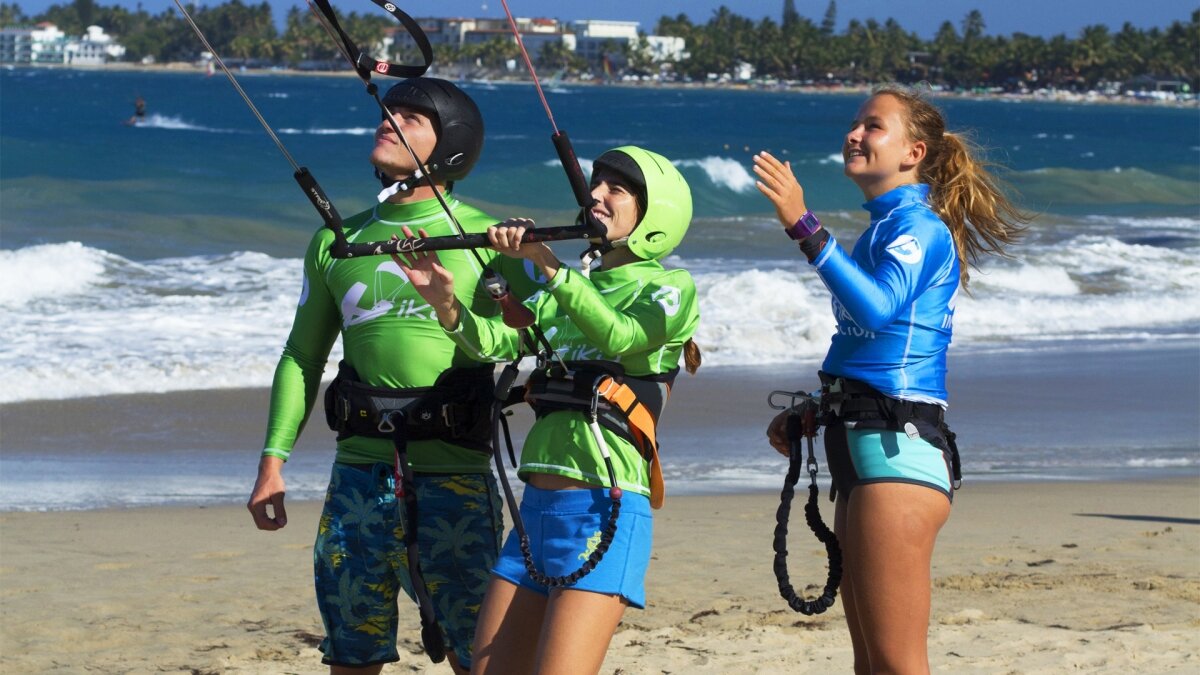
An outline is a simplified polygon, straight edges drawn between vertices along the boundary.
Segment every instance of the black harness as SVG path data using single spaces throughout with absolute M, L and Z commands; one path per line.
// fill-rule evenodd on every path
M 401 389 L 370 386 L 362 382 L 354 369 L 343 361 L 339 365 L 338 375 L 325 391 L 325 410 L 328 426 L 338 433 L 337 441 L 356 435 L 374 438 L 393 438 L 398 418 L 402 414 L 406 441 L 441 439 L 486 454 L 491 452 L 490 415 L 494 382 L 492 365 L 448 369 L 440 375 L 433 386 Z
M 773 409 L 787 410 L 786 433 L 789 443 L 789 466 L 776 516 L 777 524 L 774 535 L 774 569 L 781 595 L 793 610 L 809 615 L 822 613 L 834 603 L 842 575 L 842 555 L 836 536 L 821 519 L 818 508 L 817 466 L 813 446 L 818 427 L 841 425 L 848 429 L 878 429 L 903 432 L 914 439 L 919 437 L 947 453 L 950 458 L 953 490 L 961 486 L 961 463 L 955 435 L 945 423 L 943 407 L 935 404 L 899 400 L 885 395 L 865 383 L 820 372 L 822 386 L 819 399 L 804 392 L 773 391 L 768 400 Z M 816 538 L 825 545 L 829 562 L 829 573 L 822 595 L 814 600 L 806 600 L 797 594 L 790 583 L 787 566 L 787 530 L 794 489 L 804 463 L 810 476 L 809 498 L 805 508 L 806 521 Z M 791 398 L 787 405 L 774 403 L 777 395 Z M 836 481 L 831 490 L 830 500 L 837 499 Z M 807 443 L 807 460 L 801 448 L 802 443 Z
M 659 420 L 679 369 L 675 368 L 662 374 L 635 377 L 627 375 L 619 363 L 608 361 L 586 360 L 565 362 L 565 368 L 539 368 L 531 373 L 526 383 L 524 399 L 533 409 L 539 419 L 557 411 L 570 410 L 589 414 L 595 394 L 595 383 L 607 375 L 628 386 L 650 413 L 656 425 Z M 652 461 L 652 449 L 648 445 L 646 437 L 634 428 L 626 411 L 601 397 L 597 400 L 596 411 L 598 423 L 632 444 L 647 461 Z
M 877 429 L 903 432 L 911 439 L 921 438 L 947 453 L 950 457 L 953 489 L 959 489 L 962 480 L 960 455 L 956 443 L 956 435 L 945 422 L 944 410 L 940 405 L 901 400 L 887 396 L 863 382 L 819 372 L 822 384 L 821 397 L 821 425 L 842 424 L 848 429 Z

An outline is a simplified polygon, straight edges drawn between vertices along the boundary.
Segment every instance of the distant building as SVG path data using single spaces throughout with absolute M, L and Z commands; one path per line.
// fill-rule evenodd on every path
M 625 63 L 624 51 L 638 39 L 638 22 L 626 21 L 582 20 L 572 23 L 576 40 L 576 53 L 590 64 L 601 65 L 606 59 L 611 66 L 622 67 Z
M 107 35 L 101 27 L 93 25 L 87 28 L 87 33 L 79 40 L 68 41 L 65 48 L 66 63 L 73 65 L 100 65 L 122 58 L 126 51 L 125 47 L 115 42 L 112 36 Z
M 98 26 L 88 26 L 86 34 L 78 38 L 69 38 L 52 23 L 44 22 L 33 28 L 10 28 L 0 29 L 0 63 L 11 64 L 49 64 L 100 65 L 123 57 L 126 50 Z
M 60 64 L 65 62 L 66 35 L 52 23 L 44 22 L 33 28 L 7 28 L 0 30 L 0 63 L 27 64 Z
M 432 46 L 444 45 L 455 48 L 486 43 L 496 38 L 513 40 L 511 29 L 506 19 L 480 18 L 476 19 L 460 18 L 422 18 L 417 20 Z M 576 46 L 574 34 L 567 32 L 557 20 L 546 18 L 516 18 L 517 29 L 531 56 L 535 58 L 546 44 L 560 44 L 568 51 L 575 51 Z M 398 31 L 394 43 L 398 49 L 415 49 L 415 44 L 406 31 Z
M 624 66 L 626 50 L 639 44 L 653 62 L 662 63 L 681 60 L 687 57 L 685 40 L 679 37 L 665 36 L 639 36 L 639 23 L 633 21 L 584 20 L 566 24 L 550 18 L 515 18 L 517 29 L 531 57 L 536 58 L 547 45 L 560 45 L 567 51 L 576 53 L 593 66 L 601 66 L 606 60 L 610 66 Z M 506 19 L 488 18 L 430 18 L 416 19 L 433 47 L 448 46 L 460 49 L 465 46 L 483 44 L 498 38 L 513 40 L 511 29 Z M 392 42 L 394 50 L 412 50 L 416 45 L 406 31 L 396 31 Z
M 689 55 L 686 51 L 686 41 L 683 37 L 648 35 L 643 37 L 644 43 L 644 49 L 648 57 L 656 63 L 677 62 L 686 59 Z

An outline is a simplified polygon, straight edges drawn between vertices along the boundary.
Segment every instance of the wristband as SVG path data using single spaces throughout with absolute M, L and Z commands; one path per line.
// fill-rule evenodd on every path
M 822 228 L 819 220 L 813 212 L 810 210 L 804 213 L 791 227 L 785 228 L 785 232 L 790 239 L 794 240 L 802 240 L 810 236 Z

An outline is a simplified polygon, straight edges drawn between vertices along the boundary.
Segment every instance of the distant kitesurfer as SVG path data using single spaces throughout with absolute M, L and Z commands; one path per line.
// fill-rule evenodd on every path
M 139 94 L 134 101 L 135 111 L 133 116 L 129 118 L 126 122 L 127 125 L 136 125 L 144 122 L 146 111 L 146 104 L 144 99 Z
M 806 205 L 805 195 L 790 166 L 764 151 L 753 157 L 758 189 L 771 201 L 782 224 L 831 292 L 837 328 L 820 374 L 826 454 L 836 494 L 835 532 L 843 551 L 842 598 L 854 649 L 854 672 L 928 673 L 927 637 L 931 598 L 930 564 L 937 534 L 947 520 L 960 473 L 955 437 L 945 424 L 947 349 L 950 343 L 956 301 L 968 280 L 968 263 L 985 253 L 1003 254 L 1029 220 L 998 188 L 995 179 L 960 135 L 946 131 L 943 115 L 935 106 L 905 89 L 885 88 L 876 91 L 859 109 L 843 140 L 844 173 L 862 190 L 871 222 L 851 251 L 844 250 Z M 766 435 L 777 450 L 787 455 L 786 411 L 771 422 Z

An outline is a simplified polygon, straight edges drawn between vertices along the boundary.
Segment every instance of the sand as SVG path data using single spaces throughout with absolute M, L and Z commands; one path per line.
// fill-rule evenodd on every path
M 315 646 L 323 635 L 311 588 L 311 545 L 319 503 L 292 503 L 288 528 L 271 534 L 255 530 L 245 509 L 234 507 L 164 507 L 122 510 L 0 514 L 0 671 L 7 673 L 325 673 Z M 1196 649 L 1200 610 L 1200 480 L 1169 480 L 1152 482 L 974 483 L 961 490 L 935 557 L 930 656 L 934 671 L 995 673 L 1126 672 L 1196 672 L 1200 665 Z M 775 494 L 672 498 L 658 516 L 647 611 L 629 611 L 612 644 L 602 673 L 742 673 L 849 672 L 851 655 L 840 604 L 814 619 L 791 612 L 777 595 L 770 565 Z M 822 552 L 797 519 L 792 540 L 792 578 L 798 587 L 825 581 Z M 407 607 L 400 637 L 402 660 L 384 672 L 450 672 L 419 654 L 416 611 Z

